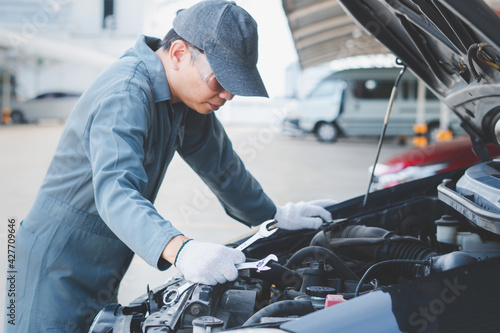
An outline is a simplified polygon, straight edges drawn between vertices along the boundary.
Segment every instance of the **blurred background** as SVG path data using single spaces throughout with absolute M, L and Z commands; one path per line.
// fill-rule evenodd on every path
M 390 91 L 399 69 L 395 64 L 395 58 L 352 22 L 335 0 L 237 0 L 257 21 L 259 28 L 259 69 L 271 98 L 236 98 L 217 113 L 233 141 L 234 146 L 248 167 L 276 203 L 324 198 L 343 200 L 363 194 L 368 185 L 369 169 L 373 162 Z M 0 229 L 0 275 L 4 276 L 7 265 L 6 243 L 8 218 L 15 218 L 18 224 L 29 211 L 56 146 L 66 118 L 80 95 L 100 73 L 136 42 L 141 34 L 162 38 L 169 29 L 177 10 L 191 6 L 198 1 L 180 0 L 0 0 L 0 133 L 0 220 L 4 224 Z M 391 133 L 382 151 L 381 160 L 389 162 L 377 174 L 386 180 L 377 187 L 381 188 L 449 169 L 453 161 L 464 159 L 460 152 L 470 151 L 470 143 L 462 143 L 443 161 L 435 156 L 446 156 L 432 142 L 449 141 L 462 134 L 454 116 L 415 78 L 410 77 L 397 97 L 395 119 L 389 126 Z M 250 230 L 228 218 L 202 182 L 179 159 L 175 157 L 159 193 L 156 205 L 159 212 L 192 237 L 224 243 Z M 120 300 L 126 304 L 145 290 L 147 284 L 155 285 L 164 281 L 169 274 L 159 273 L 136 257 L 123 283 Z M 5 291 L 0 287 L 0 300 L 4 299 Z M 474 156 L 469 156 L 466 163 L 474 163 Z M 489 1 L 491 5 L 498 8 L 497 1 Z M 406 152 L 402 159 L 392 158 Z M 366 72 L 375 68 L 382 71 Z
M 39 105 L 43 101 L 75 96 L 83 92 L 99 73 L 133 45 L 141 34 L 162 38 L 171 27 L 171 22 L 179 9 L 188 7 L 197 2 L 190 0 L 147 0 L 143 1 L 123 0 L 18 0 L 14 1 L 2 0 L 0 4 L 0 77 L 2 110 L 11 109 L 14 122 L 37 121 L 39 116 L 27 115 L 31 100 L 36 98 Z M 259 68 L 270 95 L 270 100 L 258 99 L 252 102 L 270 109 L 284 106 L 287 100 L 305 96 L 320 79 L 342 66 L 393 66 L 394 58 L 375 56 L 387 52 L 351 22 L 334 0 L 322 1 L 241 0 L 236 2 L 250 13 L 259 24 Z M 254 119 L 242 120 L 264 123 L 268 121 L 263 112 L 255 115 Z M 221 112 L 221 117 L 226 121 L 241 121 L 238 117 Z M 356 58 L 351 56 L 366 54 L 369 49 L 370 57 Z M 331 63 L 335 59 L 343 60 Z M 240 112 L 248 116 L 248 112 Z

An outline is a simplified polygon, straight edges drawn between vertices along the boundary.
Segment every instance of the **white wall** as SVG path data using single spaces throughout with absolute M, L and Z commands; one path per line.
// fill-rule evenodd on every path
M 7 29 L 21 36 L 21 43 L 29 43 L 37 39 L 48 39 L 66 45 L 67 49 L 84 48 L 117 58 L 133 45 L 142 32 L 145 20 L 146 9 L 151 7 L 155 0 L 114 0 L 114 13 L 116 20 L 116 29 L 110 30 L 103 29 L 102 25 L 104 5 L 102 0 L 25 0 L 21 2 L 17 0 L 1 0 L 0 5 L 0 28 Z M 102 64 L 94 64 L 83 61 L 77 64 L 22 54 L 11 50 L 8 56 L 15 59 L 8 62 L 17 64 L 9 69 L 14 71 L 19 85 L 18 94 L 24 99 L 52 90 L 82 92 L 104 68 Z M 6 62 L 1 59 L 4 55 L 0 53 L 0 66 Z

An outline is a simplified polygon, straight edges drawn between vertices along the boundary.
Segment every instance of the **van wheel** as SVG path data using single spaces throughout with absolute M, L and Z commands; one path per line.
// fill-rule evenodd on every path
M 339 134 L 339 131 L 337 127 L 332 123 L 320 123 L 317 127 L 315 133 L 315 135 L 318 141 L 323 142 L 327 142 L 331 143 L 335 142 L 338 138 Z
M 435 122 L 431 122 L 428 126 L 427 133 L 426 132 L 427 141 L 429 144 L 438 142 L 438 140 L 437 138 L 440 127 L 439 123 Z
M 12 112 L 10 116 L 13 124 L 21 124 L 25 122 L 24 116 L 22 112 L 18 110 L 16 110 Z

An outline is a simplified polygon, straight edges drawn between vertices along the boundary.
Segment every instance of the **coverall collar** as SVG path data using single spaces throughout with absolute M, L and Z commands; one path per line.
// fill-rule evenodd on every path
M 142 35 L 138 40 L 133 48 L 137 55 L 145 64 L 149 73 L 149 76 L 153 82 L 153 88 L 155 96 L 155 103 L 165 101 L 171 99 L 170 91 L 164 68 L 162 63 L 158 56 L 154 52 L 159 49 L 161 40 L 157 38 Z

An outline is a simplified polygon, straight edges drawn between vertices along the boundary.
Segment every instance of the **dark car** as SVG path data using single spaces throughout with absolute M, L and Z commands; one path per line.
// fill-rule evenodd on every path
M 91 332 L 208 332 L 222 330 L 239 332 L 500 332 L 500 160 L 490 160 L 486 144 L 497 143 L 497 124 L 500 118 L 500 17 L 482 1 L 444 0 L 337 0 L 353 18 L 391 51 L 445 103 L 460 119 L 481 162 L 470 167 L 460 168 L 351 199 L 329 207 L 334 221 L 326 221 L 320 230 L 278 231 L 268 238 L 259 240 L 244 251 L 249 262 L 274 253 L 279 260 L 269 264 L 270 270 L 258 272 L 254 270 L 244 271 L 236 281 L 222 285 L 193 285 L 172 302 L 173 291 L 186 282 L 182 276 L 152 290 L 127 305 L 108 304 L 97 317 Z
M 424 147 L 414 148 L 392 157 L 382 163 L 378 163 L 375 169 L 372 188 L 374 190 L 386 188 L 410 181 L 461 168 L 480 162 L 479 157 L 474 153 L 470 138 L 466 136 L 461 136 L 452 140 L 428 145 Z M 489 143 L 487 147 L 489 155 L 492 158 L 500 156 L 500 148 L 497 144 Z

